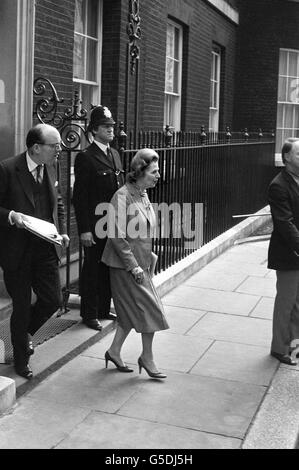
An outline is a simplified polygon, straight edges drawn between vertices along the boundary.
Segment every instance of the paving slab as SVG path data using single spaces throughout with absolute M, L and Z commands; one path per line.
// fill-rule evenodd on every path
M 221 291 L 232 291 L 236 290 L 239 285 L 243 283 L 248 276 L 249 275 L 236 272 L 234 273 L 220 272 L 215 269 L 208 272 L 204 271 L 200 271 L 196 274 L 190 277 L 185 283 L 186 286 L 191 286 L 204 288 L 213 289 Z
M 268 278 L 275 279 L 276 282 L 276 271 L 272 270 L 269 270 L 269 271 L 266 275 L 265 277 Z
M 233 380 L 245 383 L 268 386 L 278 366 L 277 361 L 269 355 L 269 348 L 238 343 L 215 341 L 211 346 L 199 360 L 191 370 L 190 374 L 196 374 L 213 377 L 223 378 L 227 380 Z
M 266 263 L 268 242 L 236 245 L 162 298 L 171 329 L 155 334 L 154 353 L 158 367 L 168 375 L 165 381 L 151 380 L 144 370 L 139 375 L 137 359 L 141 351 L 141 336 L 133 331 L 124 345 L 123 358 L 135 370 L 131 374 L 120 374 L 111 362 L 105 369 L 104 353 L 110 345 L 114 333 L 107 331 L 106 338 L 80 323 L 37 348 L 31 362 L 35 371 L 50 370 L 47 377 L 29 387 L 10 413 L 0 418 L 0 448 L 46 448 L 69 449 L 78 448 L 121 449 L 156 448 L 191 449 L 240 448 L 243 439 L 243 448 L 267 448 L 266 435 L 277 436 L 282 449 L 294 447 L 298 430 L 299 414 L 297 401 L 299 364 L 293 368 L 282 365 L 269 355 L 272 331 L 273 289 L 275 278 Z M 279 425 L 284 426 L 284 418 L 290 422 L 285 425 L 287 432 L 278 431 Z M 51 370 L 51 360 L 61 368 Z M 260 430 L 263 435 L 259 442 L 256 432 Z M 58 359 L 62 352 L 67 363 Z M 275 400 L 275 406 L 270 404 L 271 394 Z M 17 377 L 16 384 L 20 390 L 19 380 L 26 381 Z
M 275 280 L 271 278 L 264 278 L 262 279 L 258 277 L 250 276 L 241 284 L 240 284 L 236 291 L 237 292 L 256 295 L 261 296 L 274 298 L 276 294 Z
M 83 356 L 78 356 L 49 377 L 47 381 L 42 383 L 36 387 L 28 395 L 29 397 L 60 404 L 72 404 L 72 406 L 114 413 L 135 393 L 138 386 L 142 386 L 142 382 L 138 383 L 138 375 L 131 373 L 119 373 L 115 367 L 109 369 L 105 369 L 104 360 Z
M 146 385 L 120 407 L 117 414 L 151 421 L 166 424 L 238 438 L 243 438 L 248 427 L 265 392 L 265 387 L 220 379 L 186 374 L 180 374 L 170 373 L 167 380 L 162 383 L 144 378 Z
M 81 422 L 88 414 L 90 410 L 85 410 L 76 406 L 72 406 L 71 401 L 63 404 L 56 402 L 55 406 L 48 400 L 43 401 L 34 399 L 27 397 L 22 397 L 15 408 L 11 410 L 10 414 L 1 417 L 0 422 L 0 449 L 36 449 L 51 448 L 56 445 L 70 433 L 75 426 Z
M 54 448 L 59 449 L 236 449 L 241 447 L 241 440 L 184 428 L 176 426 L 172 426 L 136 419 L 99 412 L 92 412 L 87 416 L 85 420 L 74 429 L 67 438 L 64 439 Z
M 254 345 L 268 347 L 270 348 L 272 333 L 272 325 L 270 321 L 263 319 L 231 315 L 227 315 L 219 313 L 207 313 L 194 327 L 189 330 L 188 335 L 208 338 L 212 338 L 217 340 L 228 341 L 250 345 Z
M 251 313 L 250 312 L 250 317 L 254 317 L 267 319 L 272 321 L 273 318 L 274 298 L 265 297 L 261 297 L 260 301 L 258 303 Z
M 213 340 L 204 338 L 200 339 L 184 335 L 167 333 L 168 329 L 164 332 L 160 332 L 155 335 L 154 342 L 154 347 L 155 361 L 159 369 L 166 369 L 170 371 L 187 372 L 191 369 L 201 356 L 206 352 L 213 342 Z M 137 360 L 141 353 L 141 340 L 140 335 L 132 331 L 129 335 L 123 347 L 122 354 L 123 360 L 130 365 L 135 364 L 137 369 Z M 112 335 L 108 335 L 106 339 L 91 347 L 82 354 L 86 356 L 104 359 L 104 353 L 111 343 L 112 339 Z
M 253 247 L 249 251 L 248 245 L 241 249 L 241 246 L 231 248 L 221 255 L 223 261 L 231 261 L 236 262 L 240 264 L 245 261 L 246 263 L 263 264 L 267 259 L 267 255 L 263 249 L 258 250 Z
M 220 257 L 214 260 L 205 267 L 204 270 L 206 273 L 215 272 L 215 269 L 227 273 L 234 273 L 250 275 L 264 277 L 268 275 L 269 271 L 265 265 L 261 264 L 257 264 L 253 262 L 248 262 L 244 260 L 240 264 L 240 262 L 229 258 L 223 260 L 221 255 Z
M 169 333 L 180 334 L 184 334 L 188 332 L 190 328 L 194 326 L 206 313 L 205 311 L 190 309 L 176 306 L 164 305 L 164 309 L 166 317 L 170 327 L 168 331 Z
M 12 364 L 0 364 L 0 375 L 8 377 L 15 381 L 18 397 L 33 387 L 38 383 L 89 346 L 98 341 L 113 329 L 113 321 L 109 320 L 102 321 L 103 329 L 101 332 L 88 328 L 82 324 L 78 309 L 72 309 L 66 314 L 66 318 L 79 321 L 66 330 L 43 343 L 37 346 L 34 354 L 30 359 L 30 364 L 34 372 L 34 376 L 33 380 L 29 381 L 22 377 L 17 375 Z
M 227 313 L 233 315 L 242 315 L 247 316 L 255 307 L 260 299 L 260 296 L 231 292 L 220 291 L 211 289 L 207 289 L 182 285 L 164 297 L 163 302 L 167 305 L 179 306 L 191 308 L 222 313 Z
M 265 240 L 259 239 L 259 243 L 256 243 L 257 239 L 256 238 L 254 243 L 239 243 L 243 240 L 239 240 L 225 253 L 232 253 L 230 252 L 239 253 L 246 253 L 244 254 L 252 253 L 254 254 L 259 253 L 259 255 L 262 259 L 266 259 L 267 257 L 268 248 L 269 244 L 269 239 Z M 250 241 L 254 239 L 254 237 L 249 237 L 245 240 L 250 242 Z

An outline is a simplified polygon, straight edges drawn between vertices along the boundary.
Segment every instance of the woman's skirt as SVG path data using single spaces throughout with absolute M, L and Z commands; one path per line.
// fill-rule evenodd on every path
M 156 331 L 164 330 L 170 328 L 165 318 L 162 304 L 158 294 L 154 286 L 148 270 L 144 271 L 144 279 L 141 285 L 134 280 L 133 275 L 124 269 L 114 268 L 110 267 L 110 276 L 112 295 L 118 321 L 121 327 L 126 330 L 133 328 L 140 333 L 152 333 Z

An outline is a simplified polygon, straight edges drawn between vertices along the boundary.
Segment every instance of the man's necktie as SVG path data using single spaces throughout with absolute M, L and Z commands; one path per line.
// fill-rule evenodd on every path
M 110 147 L 107 147 L 107 151 L 106 149 L 108 159 L 109 161 L 113 166 L 114 168 L 115 164 L 114 166 L 114 161 L 112 153 Z
M 40 184 L 42 184 L 43 179 L 42 174 L 42 165 L 40 164 L 41 165 L 37 165 L 36 170 L 36 182 Z

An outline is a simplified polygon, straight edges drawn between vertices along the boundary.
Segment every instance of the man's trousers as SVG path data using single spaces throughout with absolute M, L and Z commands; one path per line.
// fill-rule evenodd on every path
M 271 351 L 281 354 L 288 354 L 296 345 L 291 346 L 291 342 L 297 339 L 299 344 L 299 270 L 280 270 L 275 272 L 277 277 L 276 288 L 277 292 L 274 305 L 273 320 L 273 331 Z
M 4 270 L 4 281 L 8 292 L 12 299 L 13 307 L 10 324 L 15 366 L 22 368 L 28 363 L 28 333 L 32 335 L 55 313 L 61 305 L 61 291 L 58 264 L 58 260 L 54 245 L 32 235 L 28 247 L 25 252 L 22 260 L 17 270 L 12 271 L 8 270 Z M 37 299 L 35 304 L 31 306 L 32 290 L 36 295 Z
M 102 240 L 98 240 L 96 244 L 91 247 L 84 247 L 84 259 L 80 279 L 80 290 L 81 302 L 80 313 L 83 320 L 99 319 L 103 318 L 109 314 L 111 301 L 110 274 L 109 267 L 100 261 L 106 243 L 106 239 Z

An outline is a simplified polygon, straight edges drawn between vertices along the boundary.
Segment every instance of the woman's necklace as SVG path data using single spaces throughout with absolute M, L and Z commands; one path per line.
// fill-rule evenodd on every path
M 147 196 L 147 192 L 146 189 L 141 189 L 140 186 L 139 187 L 137 183 L 134 183 L 135 188 L 137 189 L 139 194 L 141 198 L 141 200 L 146 210 L 150 210 L 150 202 Z

